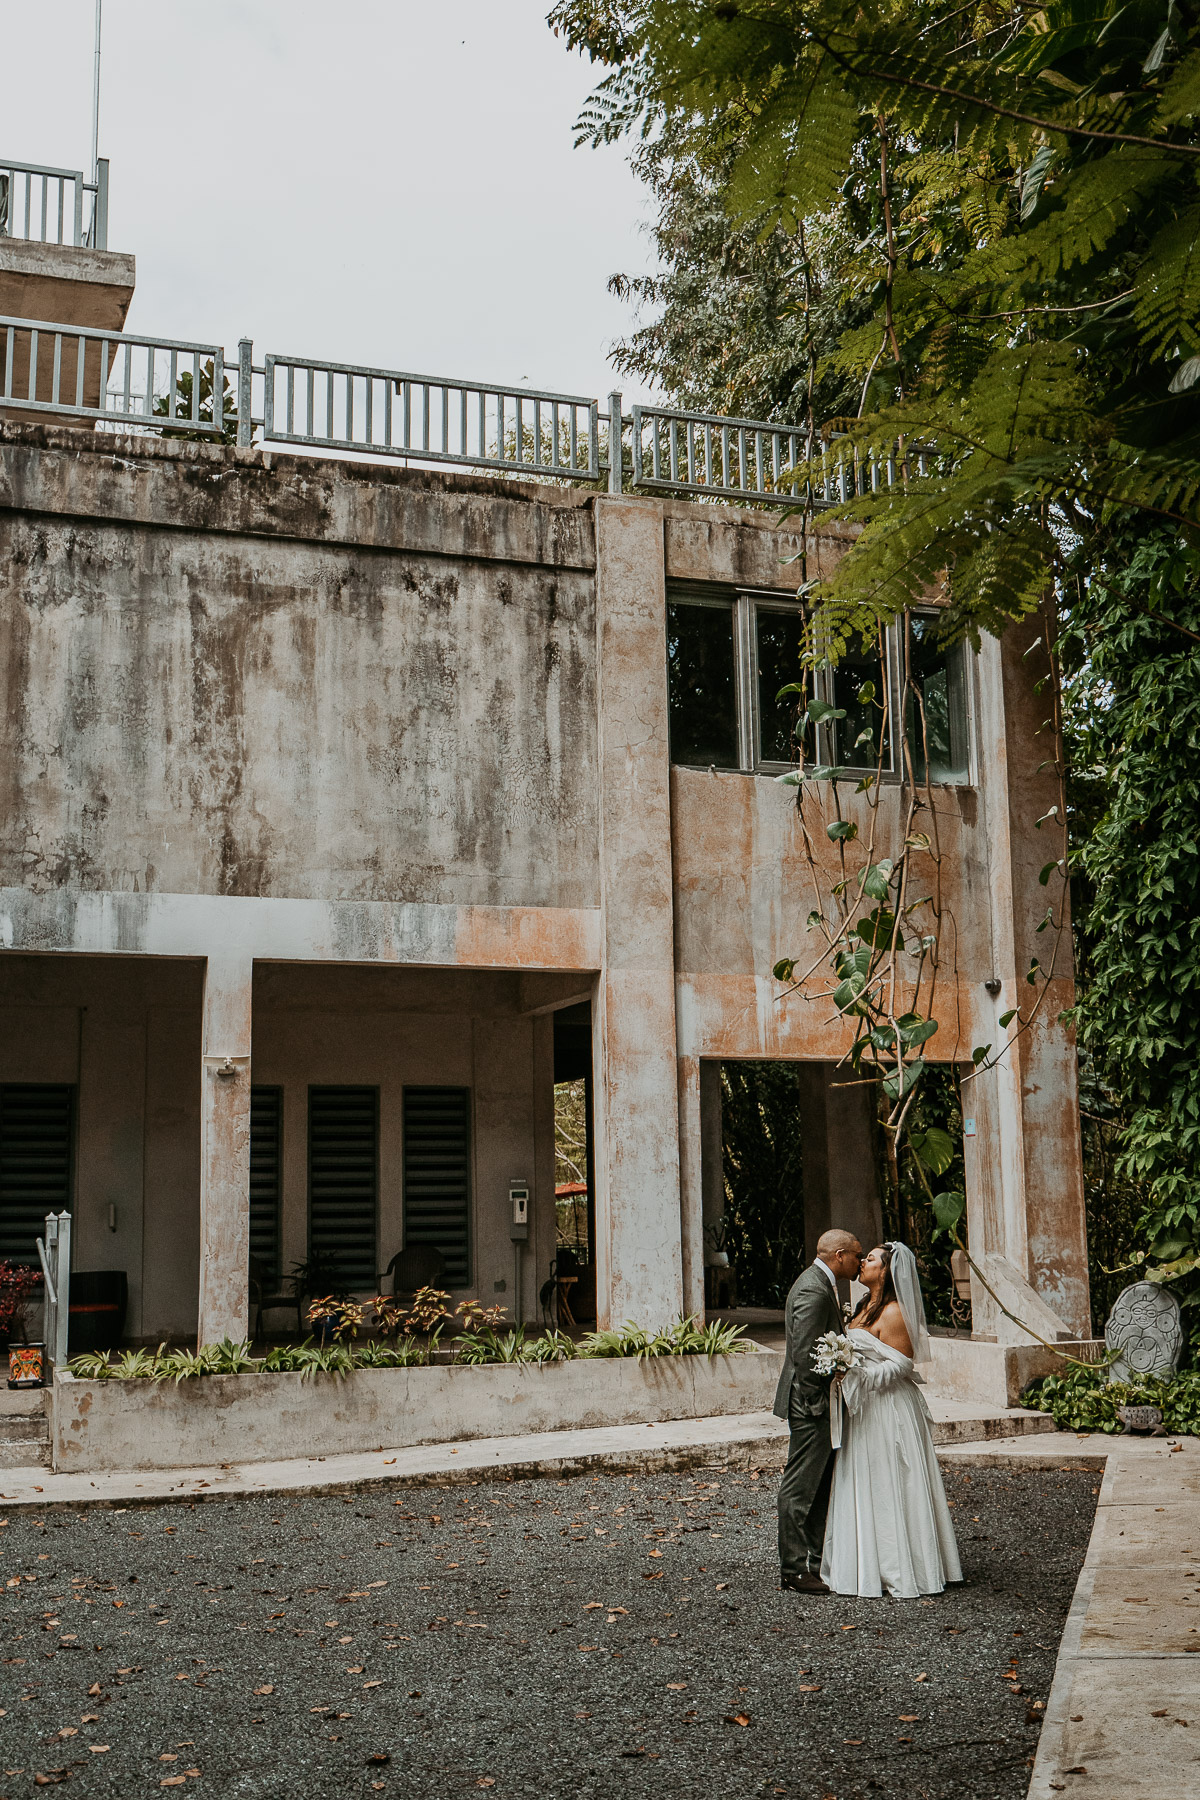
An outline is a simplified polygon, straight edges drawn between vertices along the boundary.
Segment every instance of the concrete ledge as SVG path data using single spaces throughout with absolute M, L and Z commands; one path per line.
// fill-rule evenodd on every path
M 1033 1381 L 1063 1370 L 1063 1355 L 1096 1362 L 1103 1354 L 1103 1340 L 1062 1341 L 1053 1351 L 1035 1342 L 1018 1345 L 985 1342 L 972 1339 L 933 1337 L 931 1341 L 932 1359 L 922 1367 L 933 1390 L 945 1399 L 1001 1408 L 1016 1406 L 1024 1389 Z
M 58 1473 L 166 1469 L 357 1453 L 503 1436 L 761 1412 L 771 1405 L 782 1359 L 777 1353 L 756 1348 L 733 1356 L 589 1359 L 543 1367 L 504 1365 L 363 1369 L 341 1379 L 288 1373 L 201 1377 L 180 1382 L 56 1379 L 54 1401 L 54 1466 Z

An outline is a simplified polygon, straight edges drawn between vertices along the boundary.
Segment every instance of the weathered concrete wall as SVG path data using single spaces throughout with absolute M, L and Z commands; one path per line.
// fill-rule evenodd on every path
M 590 519 L 547 502 L 482 493 L 465 516 L 428 520 L 430 496 L 418 483 L 410 507 L 384 477 L 337 464 L 280 469 L 266 496 L 264 471 L 198 445 L 176 465 L 128 455 L 42 453 L 6 441 L 0 466 L 0 886 L 577 907 L 597 904 L 592 553 Z M 338 537 L 334 515 L 362 496 L 330 494 L 338 486 L 374 488 L 376 530 L 353 543 Z
M 56 1380 L 54 1402 L 54 1463 L 58 1471 L 163 1468 L 337 1454 L 445 1441 L 761 1411 L 770 1405 L 782 1360 L 777 1352 L 758 1350 L 716 1358 L 588 1359 L 540 1368 L 503 1366 L 360 1370 L 341 1380 L 292 1374 L 205 1377 L 180 1383 Z

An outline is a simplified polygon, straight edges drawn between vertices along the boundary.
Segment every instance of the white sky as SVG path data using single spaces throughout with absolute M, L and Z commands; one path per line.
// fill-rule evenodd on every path
M 136 254 L 138 288 L 127 325 L 152 335 L 223 343 L 232 354 L 242 334 L 254 339 L 256 362 L 268 350 L 475 380 L 510 382 L 604 398 L 614 380 L 607 349 L 632 322 L 628 309 L 605 292 L 610 273 L 643 269 L 652 251 L 641 229 L 648 203 L 620 148 L 574 150 L 572 124 L 598 73 L 557 41 L 544 23 L 551 0 L 208 0 L 104 0 L 99 153 L 111 159 L 110 248 Z M 89 169 L 94 0 L 0 0 L 0 153 L 21 160 Z

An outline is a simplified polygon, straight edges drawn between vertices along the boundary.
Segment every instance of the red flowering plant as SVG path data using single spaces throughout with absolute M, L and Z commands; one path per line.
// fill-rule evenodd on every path
M 0 1338 L 10 1339 L 25 1334 L 25 1317 L 27 1302 L 34 1289 L 41 1285 L 42 1277 L 40 1271 L 23 1264 L 15 1263 L 8 1259 L 0 1259 Z

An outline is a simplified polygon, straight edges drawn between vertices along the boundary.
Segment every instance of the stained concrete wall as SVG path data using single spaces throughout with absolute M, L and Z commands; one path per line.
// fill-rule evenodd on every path
M 701 1064 L 726 1057 L 785 1057 L 829 1065 L 846 1051 L 847 1029 L 824 1005 L 783 1000 L 769 970 L 780 956 L 818 952 L 803 923 L 813 901 L 792 794 L 760 776 L 669 768 L 666 725 L 665 582 L 685 579 L 778 591 L 801 540 L 765 513 L 141 439 L 98 439 L 56 428 L 0 426 L 0 948 L 204 958 L 200 1177 L 206 1333 L 244 1330 L 246 1086 L 271 1040 L 251 1030 L 253 965 L 268 960 L 508 971 L 595 1001 L 600 1320 L 660 1322 L 696 1299 L 702 1268 Z M 1014 993 L 1045 903 L 1033 871 L 1049 744 L 1037 731 L 1036 674 L 1018 634 L 971 663 L 976 786 L 938 789 L 919 822 L 938 848 L 912 871 L 943 907 L 933 1055 L 958 1062 L 997 1034 L 990 978 Z M 1087 1291 L 1071 1044 L 1056 1015 L 1072 989 L 1063 949 L 1052 1000 L 1014 1058 L 976 1083 L 978 1132 L 968 1164 L 973 1229 L 1079 1331 Z M 514 1071 L 476 1102 L 481 1116 L 514 1125 L 501 1160 L 532 1164 L 543 1127 L 516 1091 L 544 1054 L 536 1026 L 499 1020 L 443 1037 L 429 1027 L 430 1054 Z M 340 1001 L 321 1015 L 339 1067 L 360 1066 L 363 1049 Z M 903 822 L 899 790 L 884 788 L 876 820 L 876 853 L 896 851 Z M 845 552 L 844 526 L 809 535 L 810 574 Z M 817 795 L 809 824 L 820 847 L 830 796 Z M 387 1056 L 403 1064 L 403 1034 L 388 1026 Z M 867 826 L 866 800 L 843 794 L 843 807 Z M 234 1055 L 239 1075 L 221 1086 L 215 1064 Z

